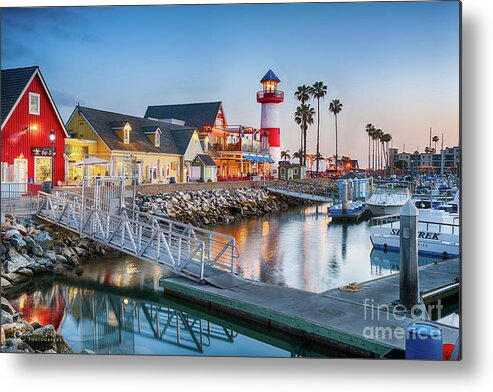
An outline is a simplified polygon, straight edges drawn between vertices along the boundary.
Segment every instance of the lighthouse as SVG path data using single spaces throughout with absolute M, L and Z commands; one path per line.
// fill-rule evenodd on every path
M 284 101 L 284 92 L 277 89 L 277 85 L 280 83 L 280 79 L 276 76 L 272 70 L 269 70 L 261 80 L 263 87 L 262 91 L 257 92 L 257 102 L 261 103 L 261 123 L 260 125 L 262 132 L 267 133 L 269 145 L 269 152 L 276 165 L 281 159 L 281 148 L 280 127 L 279 104 Z

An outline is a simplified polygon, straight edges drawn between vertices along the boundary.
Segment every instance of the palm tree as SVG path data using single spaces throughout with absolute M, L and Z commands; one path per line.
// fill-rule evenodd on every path
M 304 104 L 309 100 L 310 96 L 310 87 L 306 85 L 300 85 L 302 86 L 298 86 L 296 91 L 294 95 L 297 100 L 302 104 Z M 302 128 L 300 144 L 300 149 L 306 152 L 306 148 L 303 143 L 306 138 Z
M 302 164 L 303 149 L 302 151 L 301 149 L 293 153 L 292 158 L 295 159 L 299 159 L 299 163 Z
M 333 113 L 335 118 L 335 133 L 336 139 L 335 143 L 336 147 L 336 167 L 338 168 L 337 164 L 338 150 L 338 139 L 337 120 L 337 116 L 341 111 L 343 106 L 341 102 L 337 99 L 334 100 L 333 99 L 329 105 L 329 111 Z
M 433 136 L 432 140 L 434 143 L 434 149 L 435 153 L 437 151 L 436 148 L 437 142 L 439 141 L 439 137 L 436 135 L 434 136 Z
M 380 145 L 381 139 L 384 133 L 381 129 L 376 129 L 375 134 L 375 138 L 377 150 L 377 170 L 381 170 L 381 156 Z
M 386 171 L 389 166 L 389 164 L 388 143 L 392 140 L 392 136 L 388 133 L 384 133 L 382 136 L 381 140 L 382 142 L 382 147 L 384 150 L 384 157 L 385 165 L 385 169 Z M 384 145 L 384 144 L 386 144 L 385 148 Z
M 372 170 L 375 171 L 376 169 L 375 148 L 375 141 L 377 140 L 378 136 L 378 130 L 375 128 L 374 128 L 371 133 L 372 145 Z
M 371 167 L 370 151 L 370 147 L 372 135 L 373 131 L 374 133 L 375 128 L 373 124 L 369 123 L 366 126 L 365 130 L 368 135 L 368 168 L 370 171 Z
M 281 151 L 281 159 L 284 160 L 290 160 L 291 157 L 289 153 L 289 150 L 285 150 Z
M 324 82 L 316 82 L 310 87 L 309 91 L 312 98 L 317 100 L 317 134 L 316 155 L 319 156 L 320 154 L 320 99 L 323 99 L 327 94 L 327 86 L 322 83 Z M 316 172 L 319 173 L 319 160 L 316 160 Z
M 306 146 L 307 130 L 309 125 L 313 124 L 313 117 L 315 113 L 314 109 L 308 104 L 302 104 L 296 109 L 295 116 L 295 121 L 301 128 L 303 132 L 303 150 L 302 148 L 303 153 L 302 158 L 303 156 L 303 165 L 306 165 Z

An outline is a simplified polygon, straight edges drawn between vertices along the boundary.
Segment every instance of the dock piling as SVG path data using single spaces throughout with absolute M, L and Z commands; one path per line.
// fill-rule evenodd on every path
M 343 214 L 347 214 L 348 206 L 348 184 L 347 180 L 344 180 L 342 186 L 342 210 Z
M 419 287 L 418 264 L 418 242 L 417 238 L 418 232 L 418 220 L 419 212 L 409 199 L 400 210 L 400 302 L 406 309 L 409 313 L 419 302 Z

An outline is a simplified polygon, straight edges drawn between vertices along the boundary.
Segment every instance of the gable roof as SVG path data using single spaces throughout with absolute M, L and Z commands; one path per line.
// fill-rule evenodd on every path
M 30 67 L 1 70 L 1 78 L 0 82 L 1 92 L 1 122 L 3 122 L 11 111 L 24 90 L 34 75 L 34 74 L 38 68 L 37 66 L 32 66 Z
M 222 103 L 219 101 L 215 102 L 194 103 L 186 104 L 166 105 L 148 106 L 144 118 L 165 119 L 170 119 L 172 118 L 185 121 L 185 126 L 193 127 L 201 129 L 205 125 L 212 125 L 214 124 Z
M 186 128 L 184 129 L 174 129 L 172 130 L 172 134 L 179 151 L 183 156 L 186 152 L 195 131 L 195 128 Z
M 280 82 L 280 80 L 270 68 L 269 70 L 264 76 L 261 80 L 260 83 L 262 83 L 266 81 L 275 81 Z
M 301 165 L 289 162 L 290 161 L 280 161 L 278 165 L 280 167 L 290 168 L 301 167 Z
M 188 130 L 189 128 L 163 122 L 117 113 L 111 112 L 85 107 L 79 106 L 75 108 L 74 113 L 78 110 L 81 114 L 89 123 L 94 130 L 108 147 L 110 150 L 117 151 L 160 153 L 180 155 L 181 153 L 174 139 L 172 130 Z M 111 125 L 128 123 L 131 125 L 130 139 L 130 143 L 126 144 L 117 136 Z M 144 133 L 150 129 L 157 129 L 158 126 L 161 131 L 160 147 L 156 147 Z
M 37 74 L 46 93 L 58 120 L 66 137 L 69 137 L 63 121 L 38 66 L 28 67 L 11 69 L 1 70 L 0 84 L 1 96 L 1 114 L 0 121 L 2 128 L 7 122 L 7 121 L 24 94 L 33 79 L 34 79 Z
M 195 159 L 194 160 L 198 159 L 206 166 L 217 166 L 213 159 L 208 155 L 204 154 L 197 154 Z

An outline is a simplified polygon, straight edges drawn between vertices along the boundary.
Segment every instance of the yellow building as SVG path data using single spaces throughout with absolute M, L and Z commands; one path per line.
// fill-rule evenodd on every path
M 198 134 L 194 128 L 90 108 L 78 106 L 74 109 L 66 127 L 71 138 L 66 139 L 66 153 L 69 163 L 69 183 L 78 183 L 84 174 L 89 176 L 106 175 L 135 175 L 141 183 L 168 183 L 173 180 L 177 182 L 187 181 L 189 165 L 196 155 L 203 153 Z M 88 158 L 98 158 L 109 162 L 103 165 L 77 166 L 76 163 Z

